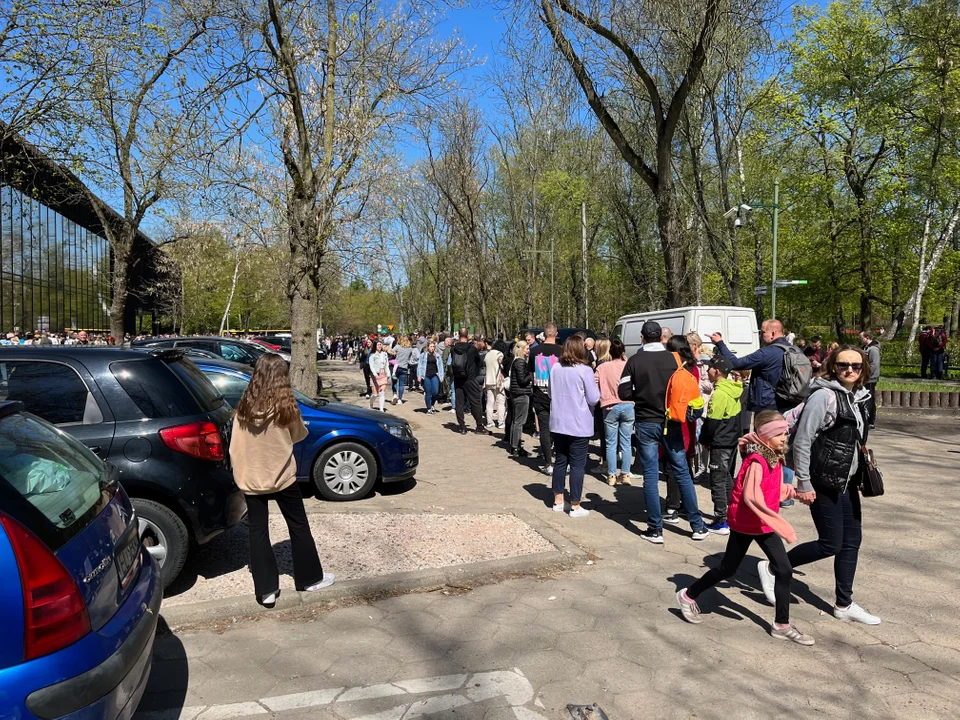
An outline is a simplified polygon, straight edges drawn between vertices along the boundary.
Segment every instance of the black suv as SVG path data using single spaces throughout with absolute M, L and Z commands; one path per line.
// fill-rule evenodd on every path
M 203 544 L 245 516 L 245 499 L 234 483 L 227 453 L 232 410 L 197 367 L 176 350 L 141 351 L 73 346 L 69 347 L 0 347 L 0 400 L 19 400 L 27 411 L 42 417 L 87 445 L 92 451 L 118 468 L 120 481 L 136 508 L 142 540 L 160 566 L 164 586 L 168 586 L 182 570 L 191 541 Z
M 199 337 L 184 337 L 158 338 L 136 341 L 131 345 L 135 348 L 192 348 L 212 353 L 217 356 L 230 361 L 252 366 L 260 356 L 269 351 L 264 347 L 252 342 L 216 336 L 203 336 Z

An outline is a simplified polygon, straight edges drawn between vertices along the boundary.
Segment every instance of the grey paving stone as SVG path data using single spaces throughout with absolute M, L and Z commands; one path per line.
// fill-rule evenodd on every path
M 387 632 L 373 627 L 362 627 L 354 629 L 344 629 L 334 632 L 324 643 L 324 648 L 338 656 L 363 655 L 381 650 L 393 639 Z
M 930 694 L 954 702 L 960 707 L 960 681 L 935 670 L 910 674 L 909 678 L 915 689 L 920 692 Z
M 899 646 L 898 650 L 916 659 L 932 669 L 960 680 L 960 651 L 926 643 L 915 642 Z
M 922 672 L 932 668 L 904 652 L 880 645 L 871 645 L 860 648 L 860 655 L 863 662 L 881 666 L 902 673 Z
M 295 648 L 285 648 L 267 662 L 260 664 L 263 672 L 268 673 L 278 680 L 285 680 L 293 678 L 320 676 L 327 671 L 336 659 L 328 653 L 318 651 L 317 647 L 309 648 L 297 647 Z M 249 663 L 252 658 L 247 658 Z
M 480 616 L 498 625 L 528 625 L 534 622 L 538 614 L 537 610 L 521 603 L 514 602 L 510 603 L 503 602 L 483 605 L 480 611 Z
M 376 627 L 387 613 L 379 608 L 368 604 L 362 604 L 350 607 L 337 609 L 323 616 L 323 623 L 328 627 L 335 630 L 368 627 Z
M 583 611 L 572 608 L 544 609 L 538 615 L 536 621 L 541 627 L 547 628 L 556 633 L 570 633 L 593 628 L 598 618 Z
M 617 657 L 587 662 L 584 674 L 585 678 L 598 684 L 608 692 L 617 693 L 626 693 L 635 690 L 639 685 L 643 685 L 649 682 L 652 676 L 649 670 L 622 657 Z
M 590 661 L 610 658 L 618 656 L 620 649 L 620 643 L 615 637 L 605 636 L 593 631 L 583 631 L 559 635 L 556 640 L 555 648 L 572 657 L 581 657 Z
M 572 656 L 557 650 L 551 649 L 517 653 L 514 657 L 514 666 L 520 669 L 536 688 L 552 682 L 556 682 L 581 676 L 587 661 L 576 656 Z
M 395 638 L 383 649 L 384 653 L 396 659 L 399 663 L 416 662 L 427 660 L 434 660 L 444 657 L 450 649 L 451 643 L 435 635 L 427 635 L 413 634 Z

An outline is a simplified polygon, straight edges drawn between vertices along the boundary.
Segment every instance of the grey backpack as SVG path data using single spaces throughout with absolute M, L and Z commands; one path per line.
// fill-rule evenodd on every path
M 799 348 L 792 346 L 777 345 L 784 353 L 781 377 L 775 388 L 775 394 L 778 399 L 795 405 L 804 401 L 809 392 L 813 372 L 810 360 Z

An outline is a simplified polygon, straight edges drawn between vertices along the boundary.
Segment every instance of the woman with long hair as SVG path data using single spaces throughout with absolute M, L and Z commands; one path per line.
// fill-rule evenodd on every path
M 862 537 L 862 522 L 860 488 L 857 478 L 863 458 L 861 449 L 868 435 L 866 406 L 870 395 L 865 385 L 870 376 L 869 360 L 862 349 L 845 345 L 831 352 L 823 364 L 820 375 L 814 379 L 797 422 L 793 446 L 797 489 L 796 498 L 809 506 L 819 539 L 798 545 L 787 554 L 792 568 L 833 557 L 836 599 L 832 614 L 839 620 L 874 625 L 880 624 L 881 619 L 853 602 L 853 585 Z M 775 597 L 773 575 L 765 562 L 758 569 L 764 592 L 768 599 Z
M 371 388 L 370 403 L 371 409 L 375 409 L 375 402 L 379 401 L 379 410 L 385 413 L 385 391 L 390 382 L 390 372 L 389 357 L 382 341 L 377 340 L 369 356 L 368 362 Z
M 570 465 L 570 518 L 586 517 L 590 512 L 580 506 L 589 439 L 593 436 L 593 408 L 600 399 L 600 392 L 595 380 L 583 339 L 575 334 L 565 341 L 559 361 L 550 369 L 549 392 L 551 405 L 549 423 L 555 457 L 552 475 L 552 487 L 554 494 L 554 512 L 564 512 L 564 493 L 567 466 Z
M 280 593 L 278 568 L 269 535 L 268 500 L 275 500 L 289 529 L 296 590 L 315 591 L 333 584 L 334 576 L 323 571 L 304 507 L 296 476 L 296 462 L 292 447 L 308 435 L 289 381 L 287 365 L 280 355 L 269 353 L 257 359 L 252 377 L 236 408 L 229 451 L 236 484 L 245 495 L 249 523 L 250 565 L 257 601 L 266 607 L 273 607 Z
M 413 355 L 411 344 L 407 336 L 401 336 L 394 351 L 394 358 L 395 362 L 392 371 L 392 384 L 393 392 L 391 401 L 393 405 L 399 404 L 403 405 L 403 394 L 407 384 L 409 368 Z
M 508 438 L 510 454 L 523 457 L 529 456 L 529 452 L 522 447 L 523 428 L 529 413 L 532 394 L 532 382 L 527 362 L 529 354 L 529 346 L 526 341 L 521 340 L 514 343 L 512 351 L 512 362 L 509 369 L 510 386 L 509 391 L 512 407 L 512 415 Z
M 626 364 L 625 347 L 620 338 L 615 338 L 611 341 L 606 341 L 609 346 L 608 353 L 611 359 L 607 362 L 601 362 L 596 372 L 597 381 L 600 391 L 600 405 L 602 413 L 605 443 L 605 463 L 608 485 L 630 485 L 630 469 L 632 461 L 632 449 L 631 442 L 635 419 L 634 403 L 620 401 L 618 394 L 619 383 Z M 620 454 L 619 474 L 617 460 L 618 450 Z
M 430 340 L 426 346 L 424 352 L 420 354 L 416 373 L 424 389 L 425 403 L 428 414 L 436 414 L 437 410 L 433 407 L 439 392 L 440 385 L 443 381 L 445 376 L 442 354 L 437 348 L 436 340 Z
M 696 418 L 690 416 L 699 410 L 702 415 L 703 402 L 700 392 L 698 364 L 686 337 L 682 335 L 674 335 L 666 342 L 666 349 L 674 354 L 678 363 L 678 368 L 668 384 L 665 403 L 667 411 L 665 433 L 682 438 L 688 464 L 691 468 L 692 478 L 692 461 L 696 446 Z M 667 485 L 666 511 L 663 517 L 664 522 L 670 524 L 679 524 L 680 517 L 681 491 L 672 473 L 668 472 Z M 693 402 L 692 412 L 687 413 Z

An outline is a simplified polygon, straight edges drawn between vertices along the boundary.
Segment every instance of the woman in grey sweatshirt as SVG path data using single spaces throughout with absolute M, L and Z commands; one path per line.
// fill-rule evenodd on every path
M 860 447 L 865 443 L 868 434 L 866 404 L 870 395 L 865 385 L 871 375 L 867 355 L 859 348 L 843 346 L 834 351 L 824 362 L 820 377 L 815 378 L 796 425 L 793 445 L 798 499 L 810 506 L 811 514 L 819 536 L 817 540 L 800 544 L 787 554 L 793 568 L 833 556 L 836 581 L 836 603 L 832 612 L 837 619 L 875 625 L 882 621 L 852 601 L 853 585 L 862 537 L 860 488 L 857 480 L 860 463 Z M 769 601 L 773 596 L 774 579 L 764 560 L 758 568 L 762 586 Z

